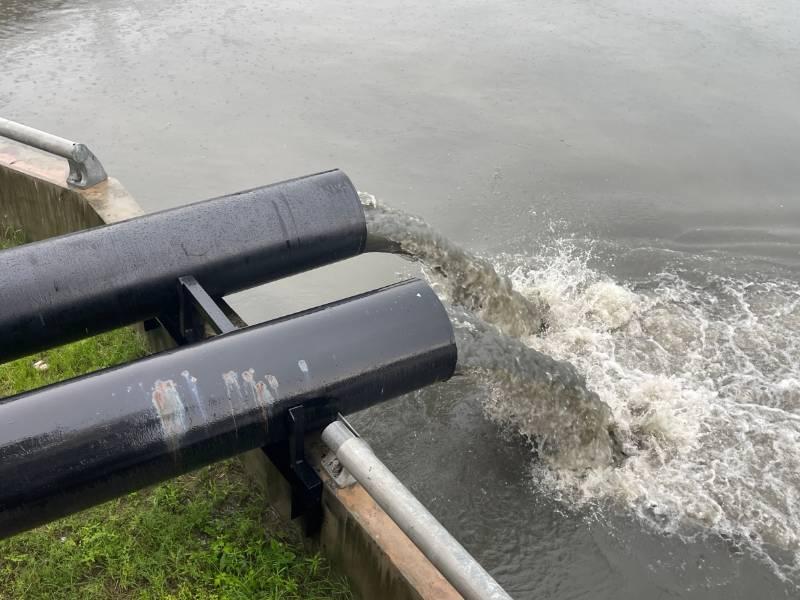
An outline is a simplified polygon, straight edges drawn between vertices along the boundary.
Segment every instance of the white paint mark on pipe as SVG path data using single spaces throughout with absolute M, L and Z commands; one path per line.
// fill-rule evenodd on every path
M 245 385 L 245 389 L 249 397 L 254 401 L 255 405 L 263 409 L 267 407 L 273 400 L 273 398 L 265 383 L 255 377 L 255 372 L 252 368 L 242 372 L 242 379 Z
M 223 379 L 226 389 L 226 393 L 229 401 L 233 399 L 233 397 L 240 398 L 242 397 L 241 390 L 238 378 L 238 374 L 232 370 L 222 374 Z
M 262 418 L 262 423 L 265 430 L 268 428 L 268 414 L 267 407 L 273 402 L 273 398 L 265 382 L 256 378 L 254 369 L 251 368 L 241 373 L 246 397 L 260 410 Z
M 204 421 L 208 421 L 204 405 L 200 397 L 199 390 L 197 384 L 197 378 L 193 377 L 188 370 L 184 370 L 181 374 L 185 381 L 195 403 Z
M 278 380 L 275 376 L 271 374 L 267 374 L 265 378 L 268 384 L 271 389 L 273 397 L 276 399 L 279 397 L 279 384 Z
M 165 439 L 174 448 L 180 438 L 188 430 L 186 409 L 174 381 L 170 380 L 157 380 L 154 384 L 151 399 L 159 418 Z
M 237 437 L 238 437 L 238 427 L 236 423 L 235 414 L 233 403 L 236 401 L 241 401 L 243 397 L 239 382 L 238 375 L 235 371 L 232 370 L 221 374 L 226 388 L 226 393 L 231 417 L 233 422 Z

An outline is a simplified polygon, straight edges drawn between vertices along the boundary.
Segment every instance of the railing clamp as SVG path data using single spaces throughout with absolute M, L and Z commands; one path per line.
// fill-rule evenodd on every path
M 68 140 L 52 134 L 0 117 L 0 135 L 21 143 L 67 159 L 70 171 L 67 180 L 68 185 L 83 189 L 91 187 L 107 179 L 107 175 L 100 161 L 89 149 L 86 145 Z
M 67 180 L 67 184 L 83 189 L 91 187 L 107 179 L 107 175 L 102 165 L 99 160 L 89 149 L 86 145 L 79 143 L 74 143 L 72 149 L 71 156 L 66 157 L 70 170 Z

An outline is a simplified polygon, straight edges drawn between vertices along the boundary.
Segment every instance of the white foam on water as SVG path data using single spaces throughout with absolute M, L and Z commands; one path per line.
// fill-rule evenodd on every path
M 484 413 L 506 430 L 520 435 L 534 447 L 539 457 L 555 468 L 583 469 L 593 466 L 611 464 L 623 456 L 614 434 L 610 408 L 586 387 L 584 379 L 570 363 L 557 360 L 526 345 L 521 340 L 504 335 L 497 328 L 464 310 L 451 307 L 447 309 L 453 326 L 458 352 L 457 374 L 471 377 L 484 385 L 488 392 L 483 402 Z
M 368 229 L 378 249 L 404 253 L 424 262 L 423 270 L 446 300 L 476 312 L 507 335 L 450 311 L 459 337 L 459 364 L 485 380 L 490 393 L 483 405 L 488 417 L 539 446 L 531 468 L 536 482 L 569 507 L 580 507 L 600 517 L 608 506 L 625 509 L 658 532 L 689 538 L 713 533 L 749 550 L 769 564 L 781 579 L 800 588 L 800 285 L 790 280 L 758 275 L 725 277 L 709 270 L 678 268 L 629 284 L 619 283 L 588 266 L 590 255 L 565 239 L 537 249 L 536 256 L 500 256 L 492 265 L 453 244 L 420 219 L 381 205 L 365 194 L 368 210 Z M 621 447 L 628 458 L 619 463 L 602 450 Z M 539 335 L 541 307 L 546 307 L 546 333 Z M 606 426 L 605 410 L 610 410 L 614 422 Z M 522 310 L 526 297 L 535 310 Z M 528 313 L 534 315 L 534 327 L 526 322 Z M 549 357 L 565 363 L 557 368 Z
M 421 218 L 382 204 L 372 195 L 360 192 L 367 222 L 367 247 L 373 250 L 394 252 L 422 263 L 423 272 L 444 302 L 453 306 L 447 311 L 453 324 L 458 350 L 458 373 L 473 378 L 488 388 L 484 407 L 487 417 L 529 441 L 541 458 L 551 464 L 576 469 L 613 462 L 622 456 L 610 419 L 611 411 L 594 393 L 587 389 L 584 380 L 572 365 L 552 358 L 525 345 L 519 338 L 543 332 L 549 321 L 549 307 L 534 289 L 527 289 L 527 296 L 521 295 L 507 276 L 498 273 L 491 262 L 462 248 L 438 232 Z
M 545 335 L 525 338 L 525 343 L 536 350 L 572 363 L 586 378 L 588 385 L 611 408 L 621 441 L 629 457 L 620 465 L 581 471 L 555 469 L 538 462 L 533 467 L 535 480 L 569 504 L 604 510 L 609 503 L 628 509 L 657 531 L 689 537 L 714 532 L 751 551 L 770 564 L 781 579 L 800 586 L 800 284 L 787 280 L 729 277 L 699 271 L 663 272 L 635 284 L 623 285 L 586 266 L 589 256 L 563 240 L 534 258 L 523 256 L 503 256 L 495 261 L 497 270 L 508 275 L 519 292 L 544 297 L 550 304 L 549 329 Z

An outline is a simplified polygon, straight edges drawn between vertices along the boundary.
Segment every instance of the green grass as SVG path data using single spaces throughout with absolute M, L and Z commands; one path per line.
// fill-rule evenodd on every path
M 0 598 L 62 598 L 66 599 L 111 598 L 151 599 L 294 599 L 351 598 L 345 582 L 333 576 L 320 556 L 305 554 L 291 537 L 275 535 L 275 525 L 267 515 L 265 502 L 253 491 L 238 462 L 229 461 L 105 504 L 0 543 Z
M 0 365 L 0 397 L 8 396 L 110 366 L 133 360 L 145 355 L 145 348 L 142 338 L 131 328 L 122 328 L 38 354 Z M 48 367 L 44 372 L 34 368 L 34 363 L 40 360 L 44 361 Z
M 211 466 L 173 480 L 112 501 L 0 542 L 0 600 L 23 599 L 213 599 L 217 600 L 284 599 L 352 599 L 346 580 L 333 574 L 324 559 L 306 552 L 298 535 L 281 524 L 258 490 L 249 480 L 238 461 L 233 460 Z M 0 366 L 0 398 L 143 356 L 146 347 L 133 329 L 124 328 Z M 0 248 L 24 241 L 19 232 L 0 230 Z M 49 365 L 43 372 L 33 367 L 38 359 Z
M 24 243 L 25 242 L 25 238 L 21 230 L 15 228 L 7 225 L 0 224 L 0 250 Z

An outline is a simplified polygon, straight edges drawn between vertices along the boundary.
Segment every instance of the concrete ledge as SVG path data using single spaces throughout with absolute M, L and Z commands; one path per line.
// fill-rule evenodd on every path
M 340 488 L 321 467 L 322 459 L 328 450 L 317 437 L 306 442 L 306 455 L 324 482 L 322 502 L 323 508 L 323 521 L 318 537 L 306 541 L 312 549 L 321 551 L 336 569 L 348 576 L 355 592 L 363 599 L 410 600 L 458 600 L 462 597 L 362 487 L 358 483 Z M 265 493 L 270 504 L 284 520 L 288 520 L 290 512 L 290 487 L 278 470 L 260 449 L 242 455 L 245 467 Z
M 0 224 L 22 228 L 30 240 L 34 241 L 123 220 L 144 214 L 142 209 L 118 181 L 112 178 L 87 190 L 70 189 L 66 184 L 68 170 L 67 161 L 0 137 Z
M 355 594 L 365 600 L 453 600 L 462 598 L 359 484 L 340 489 L 319 466 L 326 449 L 318 440 L 312 440 L 306 447 L 307 456 L 314 464 L 324 481 L 323 500 L 324 521 L 319 536 L 307 542 L 327 555 L 333 566 L 350 579 Z M 10 226 L 22 229 L 30 240 L 34 241 L 131 218 L 143 214 L 142 209 L 118 181 L 112 178 L 87 190 L 70 189 L 66 184 L 67 161 L 0 137 L 0 226 Z M 290 485 L 261 450 L 254 450 L 242 456 L 247 472 L 265 492 L 268 501 L 282 517 L 288 519 L 290 503 Z M 157 352 L 170 346 L 170 339 L 160 326 L 145 332 L 150 348 Z M 241 322 L 240 318 L 230 311 L 234 322 Z
M 456 600 L 462 597 L 359 484 L 339 489 L 332 480 L 326 479 L 323 495 L 324 520 L 319 542 L 323 552 L 342 572 L 349 573 L 363 598 L 382 598 L 440 600 Z

